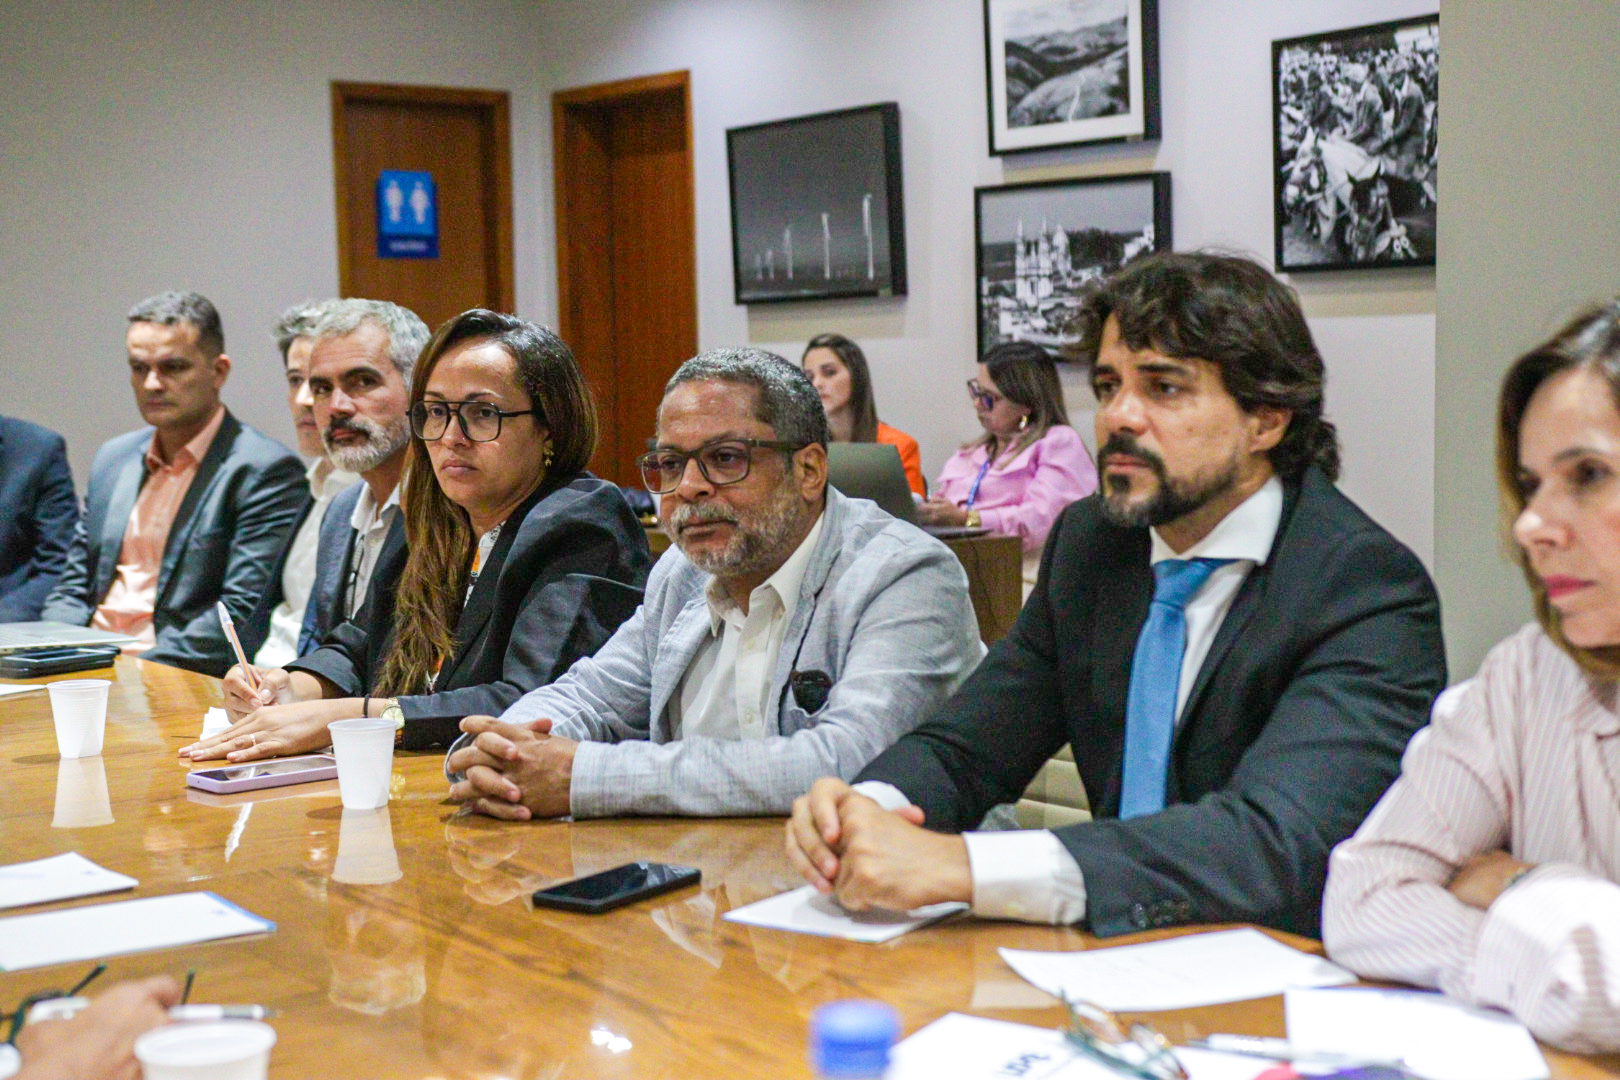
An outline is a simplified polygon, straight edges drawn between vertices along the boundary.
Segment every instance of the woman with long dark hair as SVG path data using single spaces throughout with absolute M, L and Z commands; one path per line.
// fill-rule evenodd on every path
M 962 447 L 946 463 L 935 485 L 935 496 L 917 507 L 923 524 L 981 526 L 991 531 L 1019 537 L 1022 541 L 1026 582 L 1032 585 L 1040 553 L 1057 515 L 1071 503 L 1092 493 L 1098 486 L 1097 470 L 1079 434 L 1070 426 L 1054 362 L 1042 347 L 1026 342 L 1008 342 L 989 349 L 978 366 L 978 377 L 968 381 L 968 394 L 985 434 Z
M 821 398 L 833 442 L 874 443 L 892 445 L 897 448 L 911 490 L 919 497 L 926 496 L 927 490 L 921 468 L 919 447 L 915 438 L 878 420 L 867 360 L 858 344 L 841 334 L 825 333 L 810 339 L 800 363 Z
M 226 705 L 237 721 L 227 732 L 181 751 L 194 759 L 227 756 L 232 762 L 307 751 L 327 744 L 326 725 L 345 717 L 382 716 L 398 724 L 397 746 L 418 750 L 450 743 L 466 714 L 498 714 L 525 692 L 552 681 L 580 657 L 593 653 L 638 606 L 650 561 L 643 531 L 618 488 L 584 471 L 596 444 L 595 404 L 569 349 L 552 331 L 517 317 L 474 308 L 442 324 L 419 356 L 413 376 L 410 418 L 414 438 L 403 484 L 406 549 L 382 552 L 365 604 L 356 618 L 336 628 L 317 651 L 283 668 L 257 672 L 257 691 L 236 668 L 226 680 Z

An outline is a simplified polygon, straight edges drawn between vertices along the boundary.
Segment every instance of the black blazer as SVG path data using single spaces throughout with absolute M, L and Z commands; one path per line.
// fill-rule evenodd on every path
M 43 603 L 64 570 L 79 515 L 79 506 L 62 436 L 45 428 L 19 419 L 0 417 L 0 506 L 7 510 L 0 518 L 0 622 L 38 621 Z
M 299 656 L 305 656 L 319 648 L 331 631 L 347 619 L 343 605 L 351 574 L 355 572 L 354 559 L 358 535 L 351 523 L 354 511 L 365 488 L 363 481 L 340 492 L 329 505 L 319 531 L 316 578 L 306 605 L 298 646 Z M 405 539 L 404 514 L 400 512 L 395 514 L 378 554 L 378 567 L 394 560 L 394 579 L 402 570 Z M 364 605 L 365 597 L 361 597 L 355 613 Z M 377 580 L 375 567 L 371 581 Z M 389 587 L 396 583 L 391 577 Z
M 501 713 L 527 691 L 551 682 L 581 657 L 593 654 L 639 606 L 651 560 L 644 532 L 617 486 L 586 474 L 559 484 L 546 483 L 507 520 L 455 628 L 456 649 L 438 677 L 436 692 L 400 697 L 406 720 L 403 748 L 422 749 L 450 744 L 459 733 L 458 721 L 466 715 Z M 385 543 L 372 577 L 367 599 L 357 618 L 335 627 L 321 648 L 287 667 L 322 676 L 350 696 L 368 695 L 392 644 L 395 591 L 407 558 L 406 545 Z
M 1269 557 L 1242 584 L 1193 686 L 1176 733 L 1164 812 L 1119 821 L 1126 703 L 1134 647 L 1154 591 L 1148 530 L 1116 528 L 1102 520 L 1096 495 L 1065 510 L 1048 539 L 1037 584 L 1011 634 L 993 647 L 981 667 L 933 717 L 870 764 L 858 779 L 891 782 L 922 808 L 931 827 L 953 831 L 972 828 L 994 804 L 1015 801 L 1046 759 L 1069 742 L 1097 820 L 1053 830 L 1082 868 L 1090 928 L 1104 936 L 1175 923 L 1250 922 L 1315 935 L 1330 849 L 1353 832 L 1399 771 L 1400 754 L 1446 681 L 1437 595 L 1420 561 L 1311 468 L 1299 484 L 1286 485 L 1282 520 Z
M 235 661 L 214 606 L 222 599 L 239 625 L 247 622 L 267 585 L 271 568 L 308 495 L 303 464 L 287 448 L 239 422 L 228 411 L 182 502 L 166 543 L 159 571 L 154 619 L 156 643 L 142 658 L 221 677 Z M 46 602 L 42 617 L 86 626 L 115 579 L 124 536 L 136 498 L 147 477 L 144 458 L 154 431 L 148 427 L 112 439 L 99 449 L 92 466 L 84 514 L 75 534 L 66 571 Z

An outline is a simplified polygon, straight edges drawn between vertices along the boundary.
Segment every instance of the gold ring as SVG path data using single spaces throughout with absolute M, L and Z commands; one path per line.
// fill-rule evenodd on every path
M 252 732 L 254 733 L 250 733 L 250 746 L 256 747 L 256 740 L 257 736 L 256 732 Z

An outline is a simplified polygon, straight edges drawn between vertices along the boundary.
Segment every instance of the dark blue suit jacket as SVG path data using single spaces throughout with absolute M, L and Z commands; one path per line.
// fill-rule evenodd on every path
M 317 548 L 316 580 L 305 608 L 305 615 L 298 645 L 299 656 L 303 657 L 319 648 L 328 633 L 347 619 L 342 601 L 353 566 L 356 533 L 351 524 L 353 513 L 366 484 L 362 482 L 353 485 L 334 497 L 321 524 Z M 379 554 L 378 566 L 392 561 L 405 545 L 404 516 L 397 513 Z
M 0 417 L 0 506 L 6 509 L 0 517 L 0 622 L 38 621 L 43 603 L 64 570 L 80 511 L 62 437 L 46 428 L 18 419 Z
M 272 566 L 308 494 L 302 462 L 282 445 L 239 422 L 228 412 L 181 504 L 165 547 L 158 578 L 154 620 L 156 643 L 143 658 L 220 677 L 236 662 L 218 621 L 215 604 L 222 599 L 239 626 L 247 622 L 260 596 L 266 591 Z M 129 516 L 147 475 L 144 459 L 154 431 L 149 427 L 112 439 L 98 450 L 91 472 L 84 515 L 76 532 L 66 571 L 44 605 L 43 618 L 86 626 L 114 580 Z M 243 640 L 244 649 L 250 656 L 261 642 Z

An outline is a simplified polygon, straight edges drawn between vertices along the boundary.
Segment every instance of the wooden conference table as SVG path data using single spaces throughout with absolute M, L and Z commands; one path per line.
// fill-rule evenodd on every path
M 743 927 L 722 921 L 725 911 L 799 885 L 782 852 L 780 820 L 638 820 L 511 825 L 461 816 L 445 802 L 439 754 L 398 756 L 392 802 L 385 812 L 343 812 L 334 781 L 223 797 L 187 790 L 174 751 L 197 735 L 204 710 L 221 700 L 216 680 L 123 658 L 117 662 L 104 754 L 84 761 L 59 760 L 44 693 L 0 700 L 0 863 L 73 851 L 140 880 L 134 893 L 63 902 L 62 906 L 208 889 L 277 924 L 274 934 L 110 959 L 101 987 L 123 978 L 197 970 L 193 1001 L 261 1003 L 278 1010 L 271 1077 L 438 1078 L 790 1078 L 810 1075 L 805 1059 L 807 1020 L 815 1006 L 841 998 L 872 997 L 894 1004 L 908 1033 L 952 1010 L 1050 1027 L 1061 1023 L 1061 1009 L 1002 964 L 996 948 L 1079 949 L 1147 940 L 1164 932 L 1099 941 L 1077 930 L 955 920 L 876 946 Z M 700 866 L 702 885 L 595 917 L 530 908 L 526 896 L 543 885 L 643 857 Z M 1281 999 L 1150 1015 L 1177 1042 L 1215 1031 L 1282 1034 Z M 91 964 L 0 974 L 0 1011 L 36 990 L 73 984 Z M 1550 1053 L 1554 1077 L 1620 1076 L 1620 1057 L 1589 1059 Z

